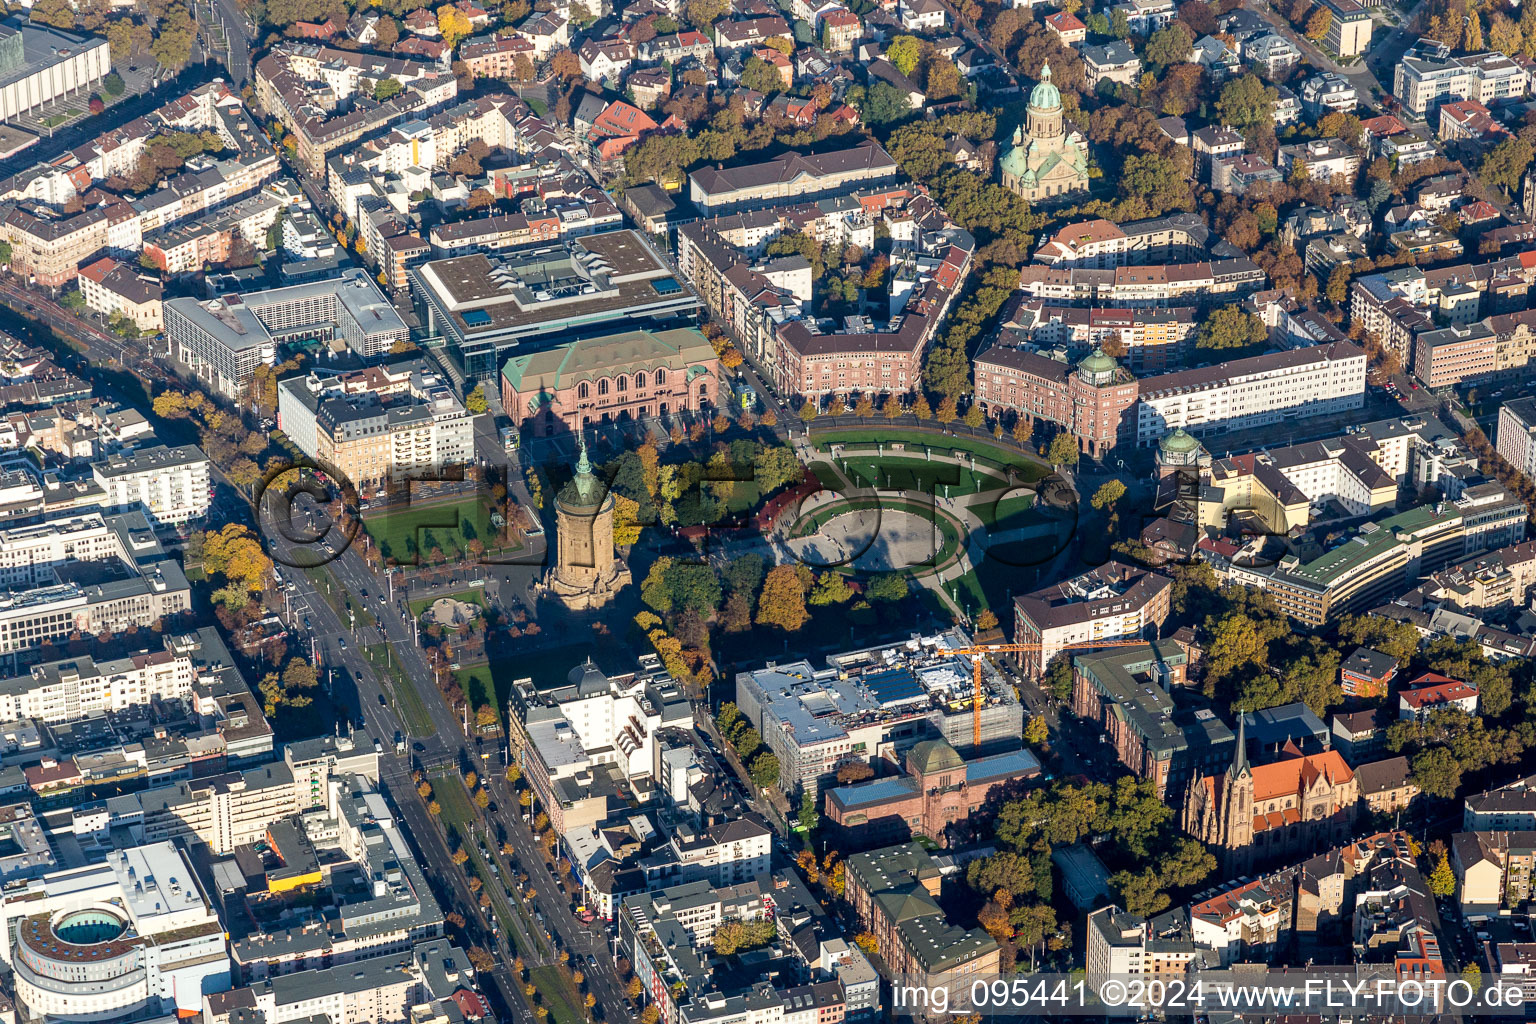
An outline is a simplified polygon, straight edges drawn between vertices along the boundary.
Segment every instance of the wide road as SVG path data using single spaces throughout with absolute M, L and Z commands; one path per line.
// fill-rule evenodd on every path
M 423 861 L 424 873 L 446 891 L 445 911 L 455 910 L 466 919 L 472 940 L 493 953 L 500 963 L 489 979 L 482 978 L 482 988 L 489 990 L 493 981 L 504 1011 L 521 1024 L 535 1020 L 510 966 L 513 952 L 498 928 L 491 923 L 468 886 L 467 874 L 452 862 L 446 840 L 415 790 L 411 753 L 396 754 L 393 739 L 404 728 L 386 701 L 384 687 L 357 645 L 380 634 L 377 628 L 354 630 L 326 599 L 324 580 L 318 584 L 304 571 L 290 564 L 281 569 L 285 583 L 285 611 L 296 632 L 312 637 L 316 666 L 335 703 L 363 724 L 356 732 L 358 742 L 367 743 L 377 737 L 380 747 L 380 779 Z M 292 542 L 273 530 L 275 492 L 269 490 L 258 522 L 280 564 L 306 561 L 317 546 L 306 541 Z M 423 738 L 422 758 L 452 759 L 456 728 Z M 300 513 L 290 525 L 287 536 L 307 537 L 309 519 L 303 514 L 306 497 L 297 502 Z M 421 659 L 421 650 L 409 642 L 392 644 L 392 650 Z M 371 611 L 386 611 L 369 588 Z M 334 577 L 329 577 L 332 589 L 338 588 Z M 423 660 L 419 671 L 427 671 Z M 335 571 L 345 573 L 345 565 Z
M 251 40 L 256 36 L 257 28 L 247 17 L 236 0 L 212 0 L 212 6 L 217 6 L 228 47 L 225 63 L 236 92 L 252 78 L 251 51 Z
M 353 604 L 365 606 L 378 620 L 376 627 L 344 622 L 308 575 L 299 569 L 284 573 L 296 583 L 291 600 L 302 601 L 318 644 L 322 670 L 342 671 L 353 682 L 367 729 L 384 740 L 386 768 L 380 772 L 410 785 L 408 764 L 391 752 L 395 730 L 409 731 L 378 698 L 384 692 L 372 667 L 359 648 L 387 642 L 428 716 L 433 732 L 412 738 L 411 751 L 423 766 L 446 765 L 457 771 L 472 763 L 486 780 L 496 812 L 482 812 L 487 834 L 504 879 L 512 868 L 495 848 L 499 834 L 512 842 L 518 866 L 528 874 L 536 894 L 533 903 L 559 947 L 568 951 L 587 979 L 587 986 L 611 1020 L 621 1019 L 623 996 L 604 932 L 578 923 L 553 875 L 543 865 L 542 851 L 528 826 L 522 822 L 519 806 L 500 769 L 501 759 L 482 760 L 480 749 L 464 735 L 462 721 L 454 714 L 434 684 L 432 672 L 414 634 L 401 588 L 397 587 L 391 602 L 386 583 L 370 571 L 355 542 L 322 567 L 333 587 L 343 587 L 353 595 Z M 412 832 L 438 833 L 417 802 L 402 796 L 398 799 Z M 486 576 L 513 583 L 529 578 L 530 566 L 485 566 Z M 445 859 L 428 858 L 432 871 L 461 879 L 463 873 Z M 538 960 L 525 948 L 525 963 Z M 423 834 L 421 846 L 430 846 L 429 835 Z M 290 562 L 300 558 L 289 551 Z

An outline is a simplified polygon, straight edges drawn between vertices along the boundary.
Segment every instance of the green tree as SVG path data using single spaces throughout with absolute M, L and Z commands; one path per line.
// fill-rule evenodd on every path
M 1154 32 L 1148 40 L 1145 50 L 1145 56 L 1148 62 L 1160 70 L 1184 61 L 1192 51 L 1192 42 L 1188 31 L 1181 23 L 1175 22 Z
M 473 390 L 465 397 L 465 407 L 468 412 L 477 415 L 485 413 L 488 409 L 488 404 L 483 384 L 477 384 Z
M 802 794 L 802 799 L 798 817 L 798 822 L 806 833 L 814 833 L 819 826 L 820 818 L 814 798 L 809 790 L 805 790 Z
M 1478 168 L 1478 176 L 1485 184 L 1513 191 L 1518 187 L 1522 174 L 1531 165 L 1533 158 L 1533 148 L 1531 143 L 1520 135 L 1505 140 L 1486 152 Z
M 917 68 L 922 55 L 922 41 L 912 35 L 901 35 L 893 38 L 886 48 L 885 57 L 902 74 L 910 77 Z
M 973 403 L 967 410 L 963 418 L 965 425 L 974 429 L 982 426 L 985 421 L 985 417 L 980 405 Z
M 1024 734 L 1024 739 L 1027 744 L 1038 749 L 1046 744 L 1049 738 L 1049 729 L 1044 714 L 1031 716 L 1025 725 Z
M 375 100 L 382 102 L 399 95 L 404 90 L 402 85 L 396 78 L 382 78 L 375 83 L 373 94 Z
M 1267 329 L 1258 317 L 1243 310 L 1241 306 L 1232 304 L 1213 311 L 1200 326 L 1196 340 L 1196 347 L 1200 349 L 1223 349 L 1242 348 L 1263 343 L 1267 338 Z
M 902 600 L 907 596 L 909 585 L 905 575 L 898 573 L 884 573 L 874 577 L 866 584 L 864 593 L 867 600 L 874 602 L 892 602 Z
M 1110 877 L 1111 890 L 1117 895 L 1119 904 L 1129 913 L 1143 917 L 1150 917 L 1162 912 L 1170 905 L 1170 896 L 1160 888 L 1158 874 L 1155 869 L 1148 867 L 1139 872 L 1121 870 Z
M 1428 885 L 1432 893 L 1437 896 L 1446 897 L 1454 895 L 1456 884 L 1455 874 L 1449 862 L 1447 854 L 1443 852 L 1438 855 L 1437 861 L 1427 880 Z
M 785 85 L 781 73 L 775 66 L 756 56 L 748 57 L 743 69 L 740 81 L 743 87 L 771 96 L 784 91 Z
M 1418 752 L 1411 761 L 1411 778 L 1426 795 L 1445 799 L 1452 799 L 1459 792 L 1463 771 L 1462 766 L 1448 748 L 1438 746 Z
M 1401 665 L 1406 665 L 1418 649 L 1421 637 L 1411 624 L 1397 622 L 1377 616 L 1356 615 L 1344 615 L 1338 620 L 1337 629 L 1339 639 L 1348 645 L 1369 647 L 1391 656 Z
M 1053 466 L 1076 465 L 1080 456 L 1080 449 L 1076 436 L 1069 432 L 1063 431 L 1051 439 L 1044 454 L 1047 461 Z
M 1091 500 L 1092 507 L 1102 512 L 1116 505 L 1127 493 L 1126 485 L 1118 479 L 1111 479 L 1099 487 Z
M 1074 678 L 1070 655 L 1063 653 L 1054 656 L 1041 679 L 1041 687 L 1055 699 L 1061 701 L 1069 701 L 1072 693 Z
M 750 768 L 750 774 L 755 785 L 765 789 L 774 785 L 779 781 L 781 769 L 779 759 L 773 753 L 764 753 L 753 761 Z
M 1252 73 L 1227 83 L 1223 88 L 1216 102 L 1217 113 L 1225 123 L 1244 130 L 1273 122 L 1274 103 L 1278 97 L 1277 89 L 1266 86 Z
M 907 94 L 884 81 L 876 81 L 866 90 L 862 103 L 859 107 L 860 112 L 865 121 L 874 125 L 886 125 L 903 119 L 911 113 L 911 102 Z
M 808 599 L 809 604 L 813 606 L 822 606 L 845 603 L 853 597 L 854 593 L 842 573 L 828 569 L 820 575 L 813 586 Z

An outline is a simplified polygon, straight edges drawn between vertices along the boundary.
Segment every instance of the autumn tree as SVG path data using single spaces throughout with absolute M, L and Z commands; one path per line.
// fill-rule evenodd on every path
M 809 618 L 805 604 L 805 589 L 795 566 L 781 565 L 770 570 L 764 580 L 758 603 L 756 622 L 760 625 L 774 625 L 789 632 L 798 631 Z

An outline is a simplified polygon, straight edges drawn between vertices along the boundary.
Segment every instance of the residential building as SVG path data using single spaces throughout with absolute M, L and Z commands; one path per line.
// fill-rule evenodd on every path
M 1478 704 L 1478 689 L 1473 685 L 1428 671 L 1408 683 L 1398 693 L 1398 718 L 1405 720 L 1425 721 L 1434 713 L 1441 710 L 1457 710 L 1469 715 L 1476 715 Z
M 1361 806 L 1360 813 L 1363 818 L 1372 815 L 1393 816 L 1407 810 L 1422 791 L 1412 778 L 1407 756 L 1399 756 L 1354 765 Z
M 1178 372 L 1139 380 L 1137 401 L 1133 410 L 1135 443 L 1139 447 L 1153 446 L 1172 429 L 1182 427 L 1196 437 L 1362 408 L 1364 401 L 1366 362 L 1364 351 L 1349 341 L 1326 344 L 1237 360 L 1206 368 Z
M 107 257 L 79 269 L 77 279 L 87 307 L 109 317 L 120 316 L 131 322 L 138 331 L 145 334 L 157 333 L 163 327 L 162 306 L 162 287 L 158 279 L 135 273 L 122 263 Z
M 1470 831 L 1500 830 L 1529 831 L 1536 830 L 1536 788 L 1531 777 L 1525 777 L 1503 787 L 1464 798 L 1462 829 Z
M 1042 589 L 1013 597 L 1014 643 L 1039 645 L 1039 649 L 1022 652 L 1018 657 L 1021 670 L 1034 679 L 1040 676 L 1063 648 L 1107 640 L 1132 640 L 1141 638 L 1164 622 L 1170 610 L 1171 579 L 1163 574 L 1113 559 L 1101 567 Z
M 1374 760 L 1385 748 L 1387 730 L 1395 719 L 1388 709 L 1379 708 L 1350 712 L 1337 712 L 1332 715 L 1330 728 L 1332 743 L 1349 764 L 1356 767 Z
M 211 504 L 210 461 L 196 445 L 173 447 L 158 446 L 110 455 L 92 466 L 94 480 L 104 493 L 105 507 L 116 509 L 139 507 L 156 526 L 180 526 L 205 517 Z
M 563 835 L 606 819 L 609 796 L 617 796 L 615 785 L 631 786 L 634 780 L 657 778 L 660 770 L 656 732 L 664 725 L 677 724 L 688 717 L 687 705 L 674 681 L 653 661 L 642 666 L 640 671 L 608 676 L 589 661 L 572 669 L 565 684 L 540 689 L 531 679 L 517 680 L 513 686 L 510 732 L 513 751 L 542 807 L 546 809 L 557 834 Z
M 1292 867 L 1251 881 L 1240 880 L 1217 885 L 1219 892 L 1191 904 L 1188 909 L 1191 939 L 1198 948 L 1211 951 L 1208 961 L 1211 967 L 1228 967 L 1235 963 L 1263 963 L 1283 953 L 1291 935 L 1295 905 L 1296 870 Z
M 1182 909 L 1167 912 L 1148 921 L 1112 905 L 1089 913 L 1087 924 L 1086 959 L 1087 972 L 1094 976 L 1146 976 L 1171 978 L 1185 975 L 1197 959 L 1204 959 L 1207 952 L 1196 947 L 1187 914 Z
M 536 436 L 579 432 L 594 424 L 676 415 L 685 412 L 704 414 L 719 403 L 719 358 L 704 335 L 691 327 L 664 331 L 641 330 L 569 342 L 551 349 L 510 357 L 501 369 L 502 408 L 516 421 L 525 425 Z
M 1352 112 L 1358 104 L 1358 94 L 1354 87 L 1342 76 L 1332 72 L 1325 72 L 1308 78 L 1302 85 L 1299 96 L 1302 106 L 1312 118 L 1318 119 L 1330 112 Z
M 1300 62 L 1301 56 L 1300 51 L 1282 36 L 1274 32 L 1265 32 L 1241 42 L 1241 55 L 1243 60 L 1253 66 L 1255 70 L 1268 79 L 1282 78 L 1288 70 Z
M 1529 74 L 1524 67 L 1500 53 L 1488 52 L 1453 57 L 1416 48 L 1410 50 L 1395 66 L 1393 92 L 1409 114 L 1422 119 L 1446 100 L 1475 100 L 1488 108 L 1500 101 L 1521 99 L 1529 92 Z
M 125 259 L 134 258 L 143 244 L 139 213 L 126 202 L 116 200 L 72 215 L 61 216 L 48 207 L 26 203 L 13 206 L 0 217 L 0 234 L 12 247 L 11 266 L 14 272 L 24 275 L 33 283 L 46 288 L 58 288 L 75 279 L 80 265 L 90 262 L 92 257 L 104 252 Z
M 1189 655 L 1172 640 L 1160 640 L 1147 645 L 1073 656 L 1073 713 L 1099 725 L 1118 758 L 1136 777 L 1149 781 L 1159 799 L 1173 804 L 1191 783 L 1231 760 L 1234 742 L 1232 731 L 1208 709 L 1176 706 L 1170 691 L 1184 685 Z
M 705 167 L 689 174 L 689 199 L 705 214 L 712 215 L 779 205 L 790 199 L 805 201 L 845 195 L 854 190 L 893 181 L 898 173 L 895 161 L 872 139 L 851 148 L 810 155 L 791 152 L 769 160 L 731 168 Z
M 1369 647 L 1357 647 L 1340 665 L 1341 688 L 1346 697 L 1369 699 L 1384 698 L 1397 674 L 1398 663 L 1396 658 Z
M 1340 139 L 1317 139 L 1302 143 L 1280 147 L 1277 153 L 1276 167 L 1287 176 L 1295 173 L 1294 166 L 1299 163 L 1304 166 L 1308 175 L 1319 180 L 1325 180 L 1339 175 L 1351 181 L 1361 168 L 1361 157 Z
M 1132 86 L 1138 82 L 1141 72 L 1141 60 L 1130 46 L 1120 40 L 1106 44 L 1086 47 L 1081 52 L 1087 71 L 1087 79 L 1089 87 L 1097 88 L 1099 83 L 1107 81 Z
M 1057 36 L 1064 45 L 1073 46 L 1086 42 L 1087 33 L 1086 24 L 1074 14 L 1064 11 L 1059 11 L 1046 16 L 1045 21 L 1046 28 Z
M 1502 907 L 1521 906 L 1532 896 L 1532 870 L 1536 865 L 1536 831 L 1482 830 L 1455 833 L 1450 840 L 1450 861 L 1458 883 L 1456 894 L 1463 918 L 1474 921 L 1497 915 Z
M 410 477 L 436 477 L 447 467 L 467 464 L 474 460 L 473 420 L 441 374 L 424 360 L 418 359 L 325 376 L 316 372 L 282 381 L 278 387 L 278 426 L 302 451 L 356 486 L 369 490 Z

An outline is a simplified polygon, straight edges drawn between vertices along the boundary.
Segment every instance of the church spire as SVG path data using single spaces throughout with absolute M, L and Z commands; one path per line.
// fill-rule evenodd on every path
M 1245 711 L 1239 711 L 1239 728 L 1237 734 L 1234 758 L 1228 775 L 1232 778 L 1243 778 L 1251 774 L 1246 751 L 1245 727 L 1247 714 Z

